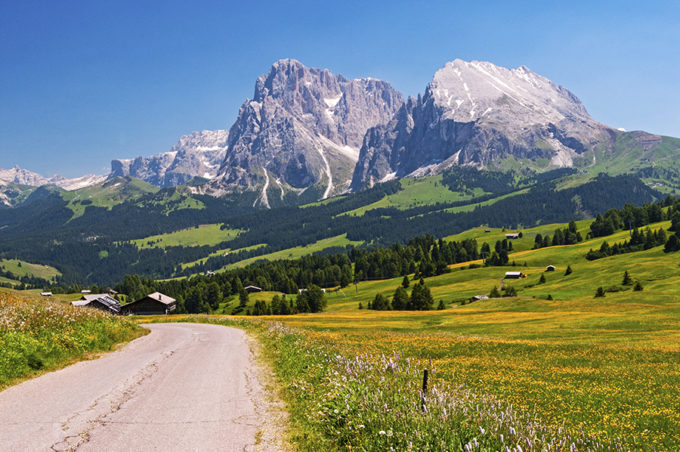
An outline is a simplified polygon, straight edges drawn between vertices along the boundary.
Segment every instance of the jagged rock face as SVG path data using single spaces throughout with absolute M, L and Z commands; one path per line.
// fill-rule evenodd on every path
M 322 186 L 323 198 L 347 190 L 365 133 L 369 128 L 388 122 L 403 103 L 403 97 L 386 82 L 372 79 L 347 80 L 340 75 L 335 76 L 329 70 L 309 68 L 294 60 L 281 60 L 274 64 L 270 71 L 257 79 L 253 99 L 245 101 L 240 109 L 238 119 L 230 130 L 228 142 L 229 150 L 213 187 L 216 192 L 251 188 L 262 185 L 263 191 L 260 203 L 268 206 L 266 189 L 276 184 L 283 194 L 285 190 L 302 191 L 314 185 Z
M 159 187 L 164 187 L 180 185 L 197 176 L 210 179 L 216 176 L 220 165 L 225 156 L 228 131 L 224 130 L 206 130 L 182 136 L 169 152 L 159 154 L 148 157 L 138 157 L 134 159 L 119 159 L 111 161 L 111 171 L 110 178 L 132 176 L 143 180 Z
M 96 184 L 105 180 L 107 176 L 97 175 L 88 175 L 75 178 L 67 178 L 57 175 L 47 178 L 31 171 L 20 168 L 17 166 L 11 169 L 0 169 L 0 186 L 5 186 L 9 184 L 16 184 L 37 187 L 45 185 L 55 185 L 67 190 L 74 190 Z
M 7 185 L 11 183 L 32 186 L 40 186 L 48 183 L 48 179 L 36 173 L 21 168 L 16 166 L 11 169 L 0 169 L 0 185 Z
M 546 159 L 553 166 L 572 166 L 574 159 L 595 146 L 611 139 L 612 130 L 593 120 L 575 94 L 524 67 L 508 69 L 483 62 L 466 62 L 456 59 L 438 71 L 422 96 L 408 101 L 388 124 L 368 131 L 363 142 L 358 163 L 353 176 L 352 189 L 357 190 L 394 177 L 417 176 L 437 173 L 453 165 L 489 166 L 506 157 L 524 158 L 532 160 Z

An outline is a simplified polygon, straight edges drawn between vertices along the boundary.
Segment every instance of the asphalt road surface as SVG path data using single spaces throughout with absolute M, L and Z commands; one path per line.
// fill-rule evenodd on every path
M 151 333 L 100 359 L 82 362 L 28 381 L 0 392 L 0 451 L 110 451 L 275 450 L 280 447 L 266 439 L 280 434 L 270 432 L 268 402 L 259 380 L 259 372 L 252 359 L 247 337 L 243 331 L 216 325 L 186 324 L 148 324 Z

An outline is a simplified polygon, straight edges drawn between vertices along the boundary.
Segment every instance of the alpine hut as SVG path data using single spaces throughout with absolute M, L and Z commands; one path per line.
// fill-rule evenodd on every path
M 159 292 L 155 292 L 140 299 L 122 306 L 121 311 L 123 314 L 130 315 L 163 315 L 168 314 L 176 309 L 176 300 L 173 298 Z
M 88 307 L 98 309 L 113 314 L 120 314 L 121 310 L 121 304 L 115 299 L 106 294 L 96 294 L 94 295 L 85 295 L 79 300 L 71 302 L 72 305 L 78 307 Z

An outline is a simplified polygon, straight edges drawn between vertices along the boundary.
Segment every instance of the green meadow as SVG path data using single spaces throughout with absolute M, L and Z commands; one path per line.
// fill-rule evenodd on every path
M 431 204 L 472 200 L 485 194 L 483 190 L 476 188 L 472 189 L 469 193 L 457 192 L 451 191 L 447 186 L 442 183 L 442 175 L 421 178 L 404 178 L 400 180 L 403 189 L 398 192 L 387 196 L 371 204 L 343 213 L 343 215 L 348 215 L 361 216 L 368 211 L 380 208 L 390 208 L 405 209 Z
M 30 263 L 19 259 L 0 259 L 0 270 L 10 272 L 18 278 L 29 276 L 40 278 L 45 280 L 52 281 L 62 274 L 55 268 L 50 266 Z M 4 278 L 2 279 L 14 284 L 15 281 Z
M 204 246 L 213 246 L 223 242 L 232 240 L 244 231 L 233 229 L 221 229 L 222 224 L 207 224 L 168 233 L 146 237 L 141 239 L 132 240 L 131 243 L 140 249 L 151 248 L 163 248 L 175 246 L 187 247 Z
M 324 385 L 329 374 L 291 372 L 297 366 L 309 365 L 309 353 L 353 359 L 360 356 L 373 364 L 390 355 L 414 363 L 421 369 L 435 369 L 433 383 L 449 388 L 461 386 L 484 398 L 491 398 L 512 407 L 520 413 L 528 413 L 544 428 L 567 436 L 621 441 L 622 449 L 668 450 L 680 448 L 680 411 L 676 400 L 680 383 L 680 254 L 663 252 L 662 247 L 590 261 L 584 257 L 590 248 L 598 248 L 605 239 L 610 243 L 627 240 L 627 231 L 573 245 L 531 249 L 535 233 L 550 233 L 567 225 L 551 225 L 523 230 L 523 238 L 513 241 L 516 250 L 509 257 L 517 266 L 468 268 L 470 263 L 453 265 L 449 273 L 425 279 L 437 304 L 443 299 L 446 309 L 420 312 L 371 311 L 364 308 L 379 293 L 391 297 L 403 278 L 363 282 L 326 295 L 329 305 L 324 313 L 247 319 L 281 322 L 291 329 L 285 333 L 259 330 L 260 339 L 271 347 L 269 357 L 278 375 L 292 414 L 294 440 L 306 447 L 331 447 L 369 449 L 388 444 L 381 438 L 369 441 L 346 422 L 338 425 L 332 411 L 313 418 L 306 414 L 311 404 L 324 404 L 338 390 Z M 491 243 L 504 237 L 505 230 L 478 228 L 451 238 L 476 238 Z M 488 293 L 498 285 L 515 287 L 518 296 L 469 302 L 470 297 Z M 379 420 L 393 424 L 369 428 L 376 435 L 387 428 L 410 435 L 415 425 L 391 418 Z M 249 308 L 258 300 L 270 301 L 274 292 L 250 294 Z M 336 359 L 321 360 L 314 365 L 329 367 L 342 376 L 344 367 L 335 367 Z M 624 270 L 644 289 L 635 292 L 632 285 L 622 285 Z M 399 388 L 383 389 L 386 406 L 394 402 Z M 528 276 L 518 280 L 503 279 L 506 271 L 519 270 Z M 320 388 L 318 394 L 300 393 L 295 387 Z M 227 313 L 239 303 L 234 299 L 219 312 Z M 594 298 L 597 287 L 605 288 L 605 297 Z M 585 234 L 589 221 L 577 223 L 578 229 Z M 371 416 L 359 403 L 357 410 L 361 416 Z M 649 226 L 653 229 L 670 226 L 666 222 Z M 546 272 L 546 265 L 556 265 L 556 272 Z M 284 347 L 285 339 L 295 342 L 295 347 Z M 379 376 L 366 374 L 363 381 Z M 564 274 L 568 265 L 573 273 Z

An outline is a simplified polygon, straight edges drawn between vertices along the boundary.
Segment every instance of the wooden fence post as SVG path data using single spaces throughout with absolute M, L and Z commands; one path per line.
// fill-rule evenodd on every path
M 424 370 L 423 379 L 422 389 L 421 400 L 421 408 L 423 412 L 426 412 L 427 408 L 426 407 L 426 400 L 428 385 L 428 370 L 426 369 Z

